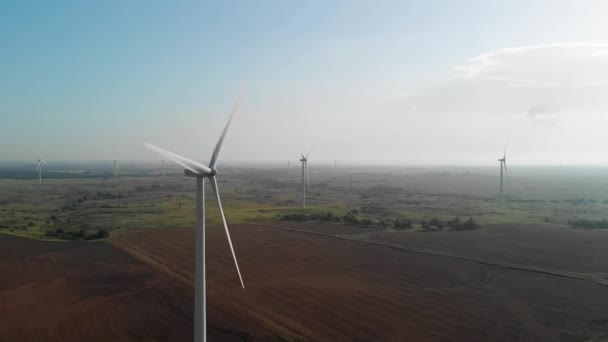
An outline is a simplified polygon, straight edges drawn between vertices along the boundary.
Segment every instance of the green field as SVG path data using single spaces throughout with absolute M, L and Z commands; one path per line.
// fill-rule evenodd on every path
M 414 229 L 419 229 L 420 221 L 435 218 L 442 220 L 473 217 L 479 224 L 549 222 L 563 224 L 579 219 L 602 219 L 608 217 L 608 173 L 599 168 L 572 168 L 565 171 L 561 168 L 514 168 L 506 183 L 506 200 L 502 204 L 498 199 L 497 186 L 498 178 L 494 169 L 364 168 L 335 169 L 311 167 L 312 188 L 307 199 L 307 209 L 300 209 L 300 169 L 266 169 L 228 168 L 223 172 L 219 185 L 228 223 L 237 223 L 256 218 L 276 218 L 289 213 L 331 213 L 339 218 L 354 210 L 357 217 L 370 220 L 374 226 L 385 220 L 387 230 L 396 219 L 413 221 Z M 38 184 L 31 170 L 4 170 L 5 178 L 0 178 L 0 233 L 50 240 L 61 240 L 60 236 L 52 236 L 55 231 L 95 233 L 101 229 L 111 232 L 119 229 L 146 228 L 192 227 L 194 223 L 194 180 L 181 175 L 178 169 L 163 178 L 156 175 L 156 169 L 150 165 L 131 165 L 127 174 L 114 181 L 103 168 L 83 171 L 84 166 L 79 165 L 77 170 L 67 167 L 48 170 L 42 185 Z M 214 197 L 207 185 L 207 220 L 212 224 L 220 221 Z

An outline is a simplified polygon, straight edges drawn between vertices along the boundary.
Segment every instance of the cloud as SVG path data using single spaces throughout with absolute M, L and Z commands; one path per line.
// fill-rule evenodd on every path
M 419 94 L 416 92 L 400 92 L 402 93 L 397 93 L 389 95 L 383 96 L 380 98 L 383 100 L 392 100 L 407 99 L 415 96 Z
M 473 80 L 488 80 L 506 84 L 511 87 L 543 88 L 560 87 L 584 87 L 608 85 L 608 43 L 568 42 L 556 43 L 505 48 L 480 54 L 453 68 L 454 75 L 458 78 Z
M 554 105 L 542 104 L 537 104 L 539 105 L 534 105 L 529 108 L 528 111 L 528 118 L 532 118 L 555 112 L 558 108 L 558 107 Z
M 537 104 L 530 107 L 527 112 L 526 118 L 533 121 L 537 125 L 548 127 L 553 127 L 557 125 L 559 120 L 558 113 L 564 106 L 555 105 L 551 104 Z
M 516 141 L 519 157 L 529 156 L 535 162 L 539 156 L 554 158 L 553 151 L 558 150 L 575 158 L 604 153 L 599 146 L 605 146 L 606 139 L 605 128 L 608 124 L 608 44 L 590 43 L 556 43 L 502 49 L 478 54 L 462 63 L 458 63 L 444 75 L 436 74 L 433 79 L 423 80 L 419 88 L 412 88 L 412 84 L 404 84 L 403 92 L 387 90 L 380 94 L 398 93 L 384 98 L 401 100 L 374 101 L 377 115 L 370 116 L 366 127 L 368 131 L 382 132 L 382 136 L 395 145 L 416 146 L 408 153 L 408 158 L 412 156 L 434 156 L 444 150 L 467 151 L 466 155 L 475 155 L 491 156 L 493 152 L 501 149 L 505 138 Z M 390 150 L 391 146 L 387 141 L 386 150 Z

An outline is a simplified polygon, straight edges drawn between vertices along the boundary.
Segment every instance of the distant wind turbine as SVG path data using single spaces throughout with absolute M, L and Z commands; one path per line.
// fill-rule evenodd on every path
M 236 103 L 228 121 L 213 151 L 209 166 L 166 150 L 151 144 L 145 143 L 145 146 L 159 153 L 175 162 L 185 168 L 184 172 L 185 176 L 196 178 L 197 195 L 196 196 L 196 240 L 195 263 L 195 296 L 194 341 L 206 341 L 206 285 L 205 262 L 205 216 L 204 193 L 204 178 L 208 178 L 216 199 L 230 248 L 241 284 L 244 290 L 244 283 L 241 275 L 225 217 L 220 198 L 216 176 L 217 172 L 216 167 L 225 136 L 237 107 Z
M 165 175 L 165 161 L 163 160 L 161 160 L 161 177 L 164 177 Z
M 507 171 L 506 156 L 507 147 L 505 146 L 503 157 L 497 160 L 500 162 L 500 196 L 501 202 L 504 201 L 504 194 L 503 190 L 504 186 L 504 175 Z M 504 168 L 504 172 L 503 174 L 503 170 Z
M 306 185 L 308 185 L 308 189 L 310 190 L 310 183 L 308 173 L 307 164 L 308 156 L 310 155 L 310 151 L 305 157 L 301 152 L 301 156 L 302 158 L 300 160 L 302 164 L 302 208 L 306 208 Z
M 44 160 L 43 160 L 40 151 L 39 154 L 39 158 L 37 161 L 37 165 L 36 170 L 38 171 L 39 177 L 39 184 L 41 184 L 42 174 L 42 164 L 49 164 Z

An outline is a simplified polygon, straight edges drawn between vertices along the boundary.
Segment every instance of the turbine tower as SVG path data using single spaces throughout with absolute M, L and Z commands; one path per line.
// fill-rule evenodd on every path
M 308 173 L 307 164 L 307 160 L 310 153 L 310 151 L 305 157 L 301 152 L 301 156 L 302 158 L 300 160 L 302 164 L 302 208 L 306 208 L 306 184 L 308 184 L 309 191 L 310 189 L 310 183 Z
M 206 341 L 206 284 L 205 261 L 205 214 L 204 179 L 208 178 L 216 199 L 222 222 L 224 226 L 228 242 L 242 287 L 245 288 L 238 264 L 225 217 L 220 198 L 216 176 L 218 172 L 216 168 L 222 145 L 233 116 L 238 104 L 235 104 L 228 121 L 213 151 L 209 166 L 182 156 L 176 154 L 151 144 L 145 143 L 145 146 L 159 153 L 175 162 L 185 168 L 184 172 L 185 176 L 196 178 L 197 195 L 196 196 L 196 240 L 195 263 L 195 304 L 194 327 L 194 342 Z
M 165 175 L 165 161 L 163 160 L 161 160 L 161 177 L 164 177 Z
M 115 160 L 114 159 L 113 164 L 114 180 L 117 180 L 117 178 L 119 171 L 119 167 L 118 162 L 119 161 Z
M 37 161 L 37 165 L 36 170 L 38 171 L 39 179 L 39 184 L 41 184 L 42 174 L 42 164 L 49 164 L 44 160 L 43 160 L 40 151 L 39 154 L 39 158 Z
M 506 157 L 506 145 L 503 156 L 503 157 L 497 160 L 500 162 L 500 199 L 502 203 L 504 200 L 504 194 L 503 190 L 504 186 L 504 174 L 507 170 Z M 503 173 L 503 169 L 504 169 L 504 173 Z

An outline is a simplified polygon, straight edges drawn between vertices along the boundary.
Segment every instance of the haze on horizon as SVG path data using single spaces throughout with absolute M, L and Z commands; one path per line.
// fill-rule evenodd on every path
M 35 160 L 40 150 L 47 160 L 156 160 L 160 158 L 142 144 L 148 141 L 194 159 L 207 158 L 236 98 L 242 98 L 223 153 L 225 162 L 296 160 L 299 153 L 313 149 L 311 160 L 382 164 L 495 165 L 508 139 L 510 164 L 575 164 L 608 165 L 608 49 L 606 12 L 608 3 L 601 1 L 546 1 L 428 1 L 335 2 L 315 1 L 300 3 L 279 1 L 210 3 L 199 1 L 162 2 L 158 1 L 108 1 L 93 3 L 58 1 L 51 3 L 26 2 L 0 3 L 0 119 L 0 160 Z

